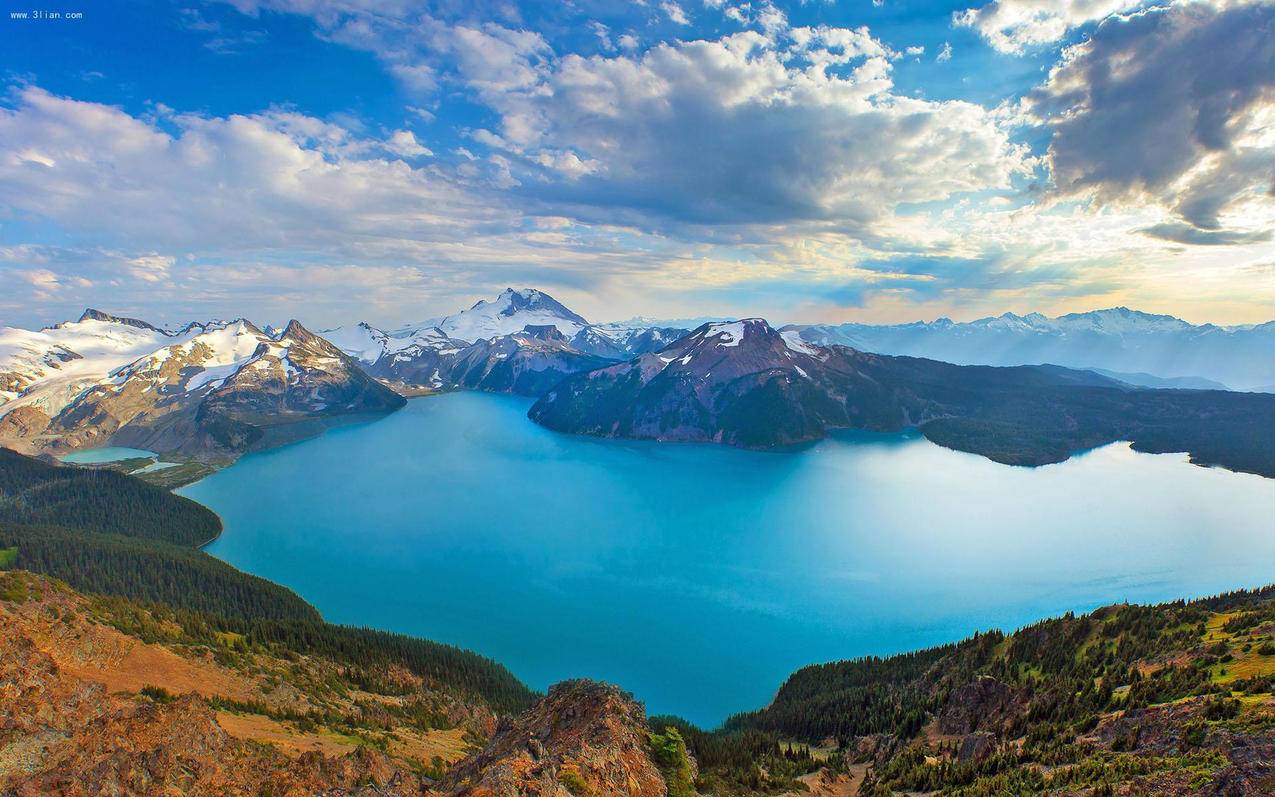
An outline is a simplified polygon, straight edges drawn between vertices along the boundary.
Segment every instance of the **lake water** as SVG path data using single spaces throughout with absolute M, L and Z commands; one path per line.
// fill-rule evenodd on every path
M 104 447 L 75 451 L 59 457 L 62 462 L 77 464 L 97 464 L 118 461 L 135 458 L 153 458 L 157 456 L 155 452 L 127 447 Z
M 993 627 L 1009 629 L 1049 616 L 1125 600 L 1143 603 L 1275 582 L 1275 481 L 1189 465 L 1182 455 L 1142 455 L 1116 444 L 1037 470 L 1009 467 L 935 446 L 916 435 L 844 434 L 796 452 L 758 453 L 713 446 L 604 441 L 553 434 L 526 420 L 527 400 L 472 392 L 413 399 L 405 409 L 374 423 L 336 429 L 316 439 L 255 455 L 180 491 L 218 511 L 227 529 L 207 550 L 234 565 L 294 588 L 333 622 L 374 626 L 456 644 L 494 657 L 535 688 L 578 675 L 611 680 L 636 693 L 652 713 L 674 712 L 711 727 L 731 713 L 763 706 L 789 672 L 808 663 L 913 649 Z

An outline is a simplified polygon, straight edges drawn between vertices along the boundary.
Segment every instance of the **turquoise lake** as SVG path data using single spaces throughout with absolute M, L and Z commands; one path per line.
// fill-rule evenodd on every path
M 72 452 L 60 457 L 61 461 L 74 464 L 98 464 L 136 458 L 152 458 L 156 456 L 155 452 L 139 449 L 123 447 L 103 447 Z
M 294 588 L 333 622 L 386 628 L 459 645 L 493 657 L 536 689 L 576 675 L 611 680 L 634 692 L 653 713 L 677 713 L 705 726 L 766 703 L 788 673 L 806 664 L 870 654 L 882 655 L 958 639 L 976 630 L 1017 627 L 1044 617 L 1120 601 L 1151 602 L 1275 582 L 1275 480 L 1188 465 L 1185 455 L 1142 455 L 1119 443 L 1037 469 L 1009 467 L 933 445 L 919 436 L 848 433 L 796 451 L 764 454 L 713 446 L 605 441 L 554 434 L 526 420 L 527 400 L 475 392 L 414 399 L 405 409 L 376 422 L 340 428 L 308 441 L 252 456 L 180 491 L 220 513 L 226 532 L 206 550 L 229 563 Z

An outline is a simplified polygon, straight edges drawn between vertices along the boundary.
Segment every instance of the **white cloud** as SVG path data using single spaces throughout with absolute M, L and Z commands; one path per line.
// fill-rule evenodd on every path
M 536 82 L 502 93 L 482 92 L 487 102 L 502 115 L 501 136 L 535 163 L 541 153 L 569 152 L 597 165 L 571 184 L 532 194 L 568 203 L 578 214 L 595 221 L 609 213 L 641 225 L 737 225 L 819 222 L 858 236 L 874 237 L 873 225 L 900 203 L 942 201 L 958 194 L 1008 186 L 1012 176 L 1030 168 L 1023 149 L 1012 144 L 989 111 L 971 103 L 923 101 L 893 94 L 890 75 L 893 53 L 864 30 L 796 28 L 777 38 L 747 31 L 717 40 L 659 44 L 639 56 L 565 56 L 543 66 Z
M 405 157 L 433 156 L 433 152 L 419 143 L 413 133 L 407 130 L 398 130 L 393 133 L 385 143 L 386 149 L 395 154 Z
M 953 13 L 953 25 L 974 28 L 997 51 L 1016 54 L 1021 53 L 1027 48 L 1059 41 L 1071 29 L 1089 22 L 1105 19 L 1113 14 L 1136 8 L 1148 0 L 998 0 L 985 6 Z
M 945 42 L 935 58 L 935 61 L 941 63 L 947 62 L 951 60 L 953 52 L 951 44 L 949 42 Z
M 128 272 L 135 278 L 143 281 L 152 283 L 165 281 L 169 277 L 169 273 L 176 261 L 176 257 L 156 254 L 151 254 L 129 258 L 126 262 Z
M 184 113 L 164 117 L 161 124 L 134 117 L 109 106 L 62 98 L 31 86 L 18 92 L 11 108 L 0 107 L 0 149 L 16 154 L 37 146 L 53 165 L 0 154 L 0 204 L 12 211 L 33 213 L 69 229 L 92 231 L 104 242 L 131 241 L 178 249 L 288 247 L 312 249 L 347 245 L 351 234 L 417 238 L 454 237 L 496 219 L 514 220 L 518 217 L 436 169 L 418 168 L 378 153 L 424 154 L 414 137 L 402 130 L 386 141 L 359 137 L 344 128 L 290 111 L 218 118 Z
M 682 7 L 674 0 L 664 0 L 660 3 L 660 7 L 670 21 L 676 24 L 685 26 L 690 24 L 690 21 Z

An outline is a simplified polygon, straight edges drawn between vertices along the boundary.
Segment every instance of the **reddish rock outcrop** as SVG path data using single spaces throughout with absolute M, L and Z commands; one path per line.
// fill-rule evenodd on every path
M 646 720 L 642 706 L 616 687 L 589 681 L 570 681 L 553 686 L 548 695 L 515 721 L 505 723 L 485 749 L 460 764 L 444 784 L 445 790 L 459 797 L 518 797 L 525 794 L 546 797 L 579 797 L 590 795 L 625 795 L 629 797 L 665 797 L 665 780 L 649 756 Z

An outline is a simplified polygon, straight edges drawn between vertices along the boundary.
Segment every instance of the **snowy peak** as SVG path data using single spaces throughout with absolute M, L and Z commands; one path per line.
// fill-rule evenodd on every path
M 385 333 L 363 321 L 355 325 L 322 330 L 318 333 L 345 353 L 361 362 L 369 364 L 375 363 L 388 349 L 390 337 Z
M 1053 320 L 1059 325 L 1084 326 L 1115 334 L 1146 332 L 1173 332 L 1189 330 L 1193 325 L 1174 316 L 1159 314 L 1151 314 L 1120 306 L 1115 308 L 1063 315 Z
M 510 317 L 522 311 L 541 312 L 550 312 L 562 318 L 581 324 L 588 324 L 585 319 L 567 308 L 552 297 L 536 289 L 520 289 L 506 288 L 493 304 L 503 306 L 499 314 Z M 480 301 L 474 306 L 477 308 L 484 303 Z
M 749 318 L 732 322 L 708 323 L 693 331 L 689 338 L 698 339 L 705 343 L 711 342 L 718 346 L 731 347 L 740 345 L 744 340 L 762 338 L 769 340 L 774 338 L 778 333 L 762 318 Z
M 528 326 L 554 326 L 567 337 L 572 337 L 589 324 L 584 318 L 570 310 L 548 294 L 535 289 L 519 289 L 507 288 L 493 300 L 480 300 L 469 309 L 422 325 L 435 327 L 448 337 L 468 341 L 473 341 L 518 333 Z
M 666 356 L 674 352 L 680 353 L 685 357 L 697 357 L 704 354 L 724 354 L 733 349 L 750 352 L 769 350 L 779 353 L 787 349 L 786 340 L 762 318 L 749 318 L 728 322 L 705 323 L 660 352 Z
M 797 327 L 803 340 L 818 344 L 843 344 L 863 351 L 923 357 L 958 364 L 1008 366 L 1050 363 L 1070 368 L 1097 369 L 1129 374 L 1143 374 L 1162 379 L 1208 380 L 1237 389 L 1261 389 L 1275 380 L 1275 324 L 1225 327 L 1211 324 L 1195 325 L 1170 315 L 1148 313 L 1122 306 L 1050 317 L 1036 312 L 1021 316 L 1010 313 L 959 323 L 947 319 L 892 325 L 846 324 Z
M 97 321 L 124 325 L 156 332 L 167 335 L 172 334 L 147 322 L 132 318 L 112 315 L 93 308 L 86 308 L 75 324 L 87 321 Z

